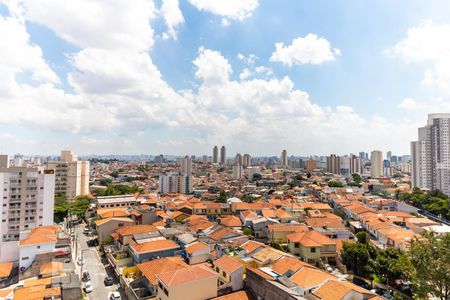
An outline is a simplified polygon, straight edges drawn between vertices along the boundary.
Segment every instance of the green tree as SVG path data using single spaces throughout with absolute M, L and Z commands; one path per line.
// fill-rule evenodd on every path
M 226 203 L 227 197 L 228 199 L 228 194 L 225 190 L 221 190 L 219 193 L 219 198 L 215 201 L 221 203 Z
M 104 240 L 103 238 L 102 245 L 109 245 L 113 243 L 114 241 L 114 239 L 110 236 L 106 237 Z
M 362 178 L 361 175 L 360 175 L 356 173 L 354 173 L 353 175 L 352 173 L 352 178 L 355 183 L 359 183 L 358 184 L 362 182 Z
M 253 235 L 253 230 L 250 228 L 247 227 L 243 229 L 243 233 L 246 235 L 251 236 L 249 235 Z
M 260 173 L 257 173 L 253 174 L 252 182 L 253 181 L 257 181 L 262 179 L 262 175 Z
M 344 187 L 344 184 L 342 182 L 336 181 L 329 181 L 328 184 L 329 187 L 333 187 L 340 188 Z
M 431 294 L 440 299 L 445 300 L 450 299 L 450 234 L 439 236 L 433 233 L 426 233 L 423 238 L 419 238 L 412 241 L 411 247 L 409 252 L 409 256 L 413 269 L 411 276 L 414 287 L 415 294 L 419 297 L 425 298 L 427 294 Z
M 119 174 L 117 171 L 115 171 L 111 173 L 110 176 L 114 178 L 118 178 Z

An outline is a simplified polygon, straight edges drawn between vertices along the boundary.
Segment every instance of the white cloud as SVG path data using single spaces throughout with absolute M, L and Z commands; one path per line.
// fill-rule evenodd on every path
M 407 110 L 417 110 L 423 107 L 422 106 L 422 105 L 414 100 L 410 98 L 405 98 L 399 103 L 398 107 Z
M 179 0 L 162 0 L 161 12 L 164 18 L 166 24 L 168 28 L 168 32 L 163 35 L 163 37 L 168 38 L 172 38 L 176 39 L 176 28 L 184 23 L 184 18 L 182 13 L 179 7 Z
M 303 153 L 356 152 L 354 140 L 363 141 L 359 146 L 364 150 L 390 144 L 394 150 L 409 141 L 408 130 L 415 134 L 416 125 L 403 120 L 393 123 L 377 116 L 364 118 L 348 107 L 327 108 L 312 102 L 307 92 L 297 89 L 289 77 L 276 78 L 266 66 L 255 66 L 256 57 L 240 55 L 249 71 L 238 79 L 232 79 L 233 70 L 229 61 L 219 51 L 201 47 L 193 62 L 195 75 L 200 81 L 197 89 L 176 91 L 164 80 L 149 54 L 154 41 L 151 25 L 155 13 L 152 2 L 139 0 L 132 7 L 127 0 L 102 2 L 82 1 L 67 3 L 55 0 L 32 0 L 15 7 L 15 17 L 0 20 L 7 22 L 0 29 L 5 39 L 12 39 L 12 43 L 1 43 L 0 48 L 0 78 L 4 79 L 0 91 L 0 124 L 45 129 L 75 137 L 74 150 L 110 152 L 144 151 L 173 153 L 190 151 L 195 154 L 205 150 L 215 143 L 224 143 L 235 149 L 240 147 L 257 154 L 277 153 L 284 147 Z M 58 79 L 43 58 L 39 47 L 30 43 L 24 22 L 35 22 L 48 27 L 65 40 L 80 48 L 67 56 L 70 60 L 68 80 L 73 90 L 70 94 L 54 84 Z M 38 80 L 32 84 L 15 81 L 16 75 L 28 71 Z M 163 142 L 154 144 L 152 136 L 144 134 L 150 131 L 167 134 L 167 138 L 156 137 Z M 373 138 L 367 140 L 367 132 L 373 133 Z M 316 56 L 309 61 L 316 61 L 324 56 Z M 49 140 L 39 142 L 48 145 Z M 174 145 L 170 140 L 179 141 Z
M 222 20 L 222 26 L 229 26 L 229 20 L 237 20 L 241 21 L 251 16 L 253 12 L 258 6 L 258 0 L 213 0 L 215 1 L 207 0 L 189 0 L 189 2 L 201 11 L 205 11 L 224 17 Z
M 294 64 L 320 64 L 324 62 L 335 60 L 337 56 L 341 55 L 340 49 L 332 48 L 329 42 L 324 38 L 311 33 L 310 33 L 304 37 L 298 37 L 294 39 L 290 45 L 285 46 L 284 43 L 275 43 L 276 50 L 272 54 L 270 60 L 276 62 L 280 62 L 291 67 Z

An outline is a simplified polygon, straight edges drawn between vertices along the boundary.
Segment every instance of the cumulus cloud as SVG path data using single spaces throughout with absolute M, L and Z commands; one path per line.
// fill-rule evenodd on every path
M 236 20 L 241 21 L 251 16 L 253 12 L 258 6 L 258 0 L 213 0 L 215 1 L 207 0 L 189 0 L 189 2 L 199 10 L 209 12 L 217 15 L 223 17 L 222 21 L 222 25 L 225 26 L 229 25 L 229 20 Z
M 398 107 L 407 110 L 416 110 L 422 108 L 423 106 L 414 100 L 410 98 L 405 98 L 399 103 Z
M 163 38 L 172 38 L 176 39 L 176 28 L 184 23 L 184 18 L 182 13 L 179 7 L 179 0 L 162 0 L 161 13 L 163 17 L 168 28 L 168 32 L 163 34 Z
M 332 48 L 329 42 L 324 38 L 311 33 L 310 33 L 304 37 L 298 37 L 294 39 L 290 45 L 284 45 L 284 43 L 275 43 L 276 50 L 272 54 L 270 60 L 276 62 L 280 62 L 288 66 L 304 64 L 320 64 L 324 62 L 335 60 L 337 56 L 341 55 L 340 49 Z
M 78 138 L 80 149 L 102 149 L 113 152 L 117 150 L 134 152 L 138 143 L 144 140 L 141 133 L 150 130 L 167 133 L 167 138 L 157 137 L 163 142 L 153 144 L 150 139 L 145 146 L 154 145 L 154 153 L 163 151 L 177 153 L 179 148 L 196 153 L 203 152 L 215 143 L 225 143 L 235 148 L 242 147 L 255 153 L 278 153 L 284 147 L 303 153 L 323 153 L 342 151 L 356 151 L 354 140 L 363 141 L 359 146 L 366 150 L 391 143 L 392 148 L 409 140 L 408 131 L 417 125 L 404 120 L 394 123 L 379 117 L 363 118 L 350 107 L 325 108 L 314 102 L 306 91 L 299 90 L 288 76 L 275 77 L 269 68 L 256 65 L 256 57 L 240 55 L 249 73 L 233 79 L 233 69 L 227 58 L 218 50 L 200 47 L 192 65 L 199 85 L 189 90 L 175 91 L 164 79 L 149 55 L 154 39 L 151 21 L 156 17 L 152 1 L 137 0 L 132 7 L 127 0 L 102 2 L 80 1 L 67 3 L 51 0 L 28 0 L 10 8 L 14 16 L 1 19 L 0 32 L 5 39 L 13 42 L 0 44 L 0 76 L 3 80 L 0 90 L 0 124 L 18 125 L 69 133 Z M 76 52 L 67 54 L 70 70 L 66 78 L 73 91 L 67 92 L 58 85 L 58 78 L 43 58 L 42 49 L 31 43 L 24 22 L 38 23 L 52 30 L 61 38 L 77 47 Z M 31 73 L 32 83 L 16 81 L 16 74 Z M 309 64 L 325 58 L 319 55 L 309 59 Z M 375 132 L 372 139 L 366 139 L 367 132 Z M 338 53 L 328 45 L 334 57 Z M 179 141 L 175 147 L 171 140 Z M 78 11 L 87 11 L 85 16 Z

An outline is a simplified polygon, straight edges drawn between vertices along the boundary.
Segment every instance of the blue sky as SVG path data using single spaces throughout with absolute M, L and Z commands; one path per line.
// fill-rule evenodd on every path
M 138 0 L 131 5 L 126 0 L 103 1 L 78 0 L 67 4 L 44 0 L 8 2 L 0 5 L 0 36 L 6 43 L 0 47 L 0 78 L 6 83 L 0 90 L 0 109 L 6 113 L 0 122 L 0 151 L 8 153 L 53 154 L 66 147 L 82 154 L 132 153 L 208 154 L 215 144 L 227 144 L 230 155 L 237 152 L 264 155 L 278 154 L 285 147 L 289 154 L 299 155 L 360 152 L 376 149 L 404 154 L 409 151 L 409 141 L 415 138 L 417 127 L 424 124 L 427 113 L 448 111 L 450 107 L 449 95 L 450 71 L 446 72 L 450 57 L 448 1 L 360 1 L 216 0 Z M 283 43 L 278 52 L 277 43 Z

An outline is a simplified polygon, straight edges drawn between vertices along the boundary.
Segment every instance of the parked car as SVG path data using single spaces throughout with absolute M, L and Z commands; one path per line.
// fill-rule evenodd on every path
M 114 281 L 112 277 L 108 276 L 106 278 L 105 276 L 104 282 L 105 286 L 110 286 L 114 284 Z
M 77 264 L 81 266 L 82 265 L 85 263 L 84 259 L 81 257 L 79 257 L 77 261 Z
M 83 231 L 84 234 L 88 234 L 92 231 L 87 227 L 85 227 Z
M 111 300 L 121 300 L 121 297 L 119 292 L 115 291 L 115 292 L 110 293 L 108 299 Z
M 82 277 L 82 281 L 86 282 L 90 281 L 90 275 L 88 271 L 83 271 Z
M 91 281 L 87 281 L 85 284 L 84 289 L 86 293 L 89 293 L 93 291 L 93 287 Z

